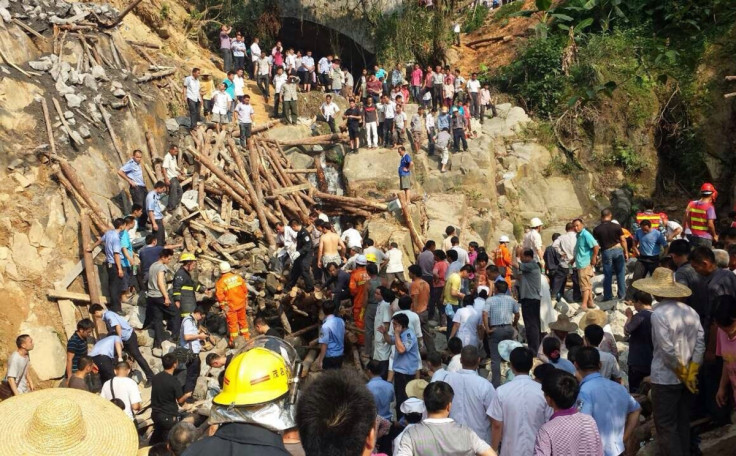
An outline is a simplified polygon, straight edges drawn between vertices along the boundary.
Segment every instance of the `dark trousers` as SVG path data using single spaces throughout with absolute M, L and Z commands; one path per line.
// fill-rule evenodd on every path
M 103 355 L 98 355 L 93 357 L 92 357 L 98 369 L 101 384 L 105 385 L 104 384 L 106 381 L 111 379 L 115 376 L 113 364 L 113 359 L 107 356 Z
M 140 352 L 138 342 L 137 335 L 135 331 L 133 331 L 130 338 L 126 341 L 123 342 L 124 349 L 129 355 L 133 357 L 143 371 L 147 379 L 147 380 L 151 380 L 154 374 L 147 362 Z
M 118 313 L 122 312 L 121 299 L 121 295 L 123 291 L 124 278 L 119 277 L 116 264 L 107 263 L 109 297 L 108 302 L 108 309 Z
M 495 105 L 489 102 L 488 106 L 484 105 L 480 105 L 480 115 L 481 123 L 483 123 L 483 121 L 485 114 L 485 110 L 487 109 L 491 109 L 492 115 L 492 117 L 496 117 L 498 116 Z
M 466 141 L 464 130 L 461 128 L 454 128 L 453 131 L 453 143 L 455 151 L 460 151 L 459 146 L 462 141 L 463 151 L 467 151 L 468 147 L 467 140 Z
M 267 75 L 258 75 L 257 78 L 257 84 L 259 89 L 266 98 L 268 98 L 270 93 L 269 92 L 269 76 Z
M 420 321 L 422 335 L 425 346 L 428 353 L 432 353 L 436 351 L 433 337 L 428 323 L 429 317 L 428 309 L 418 314 Z
M 190 119 L 190 130 L 196 129 L 197 124 L 200 120 L 200 109 L 201 101 L 194 101 L 190 99 L 187 99 L 187 102 Z
M 435 141 L 434 136 L 436 132 L 434 127 L 430 127 L 430 128 L 427 134 L 428 140 L 428 155 L 432 156 L 435 152 Z
M 277 118 L 280 117 L 279 110 L 281 99 L 280 95 L 277 92 L 274 97 L 273 117 Z
M 292 265 L 289 283 L 287 290 L 289 290 L 295 286 L 299 278 L 302 277 L 305 285 L 305 291 L 308 293 L 314 290 L 314 284 L 310 268 L 312 261 L 312 254 L 310 253 L 302 257 L 297 258 Z
M 646 256 L 640 255 L 635 264 L 632 276 L 632 283 L 637 280 L 644 278 L 652 274 L 659 264 L 659 257 L 653 256 Z M 632 286 L 627 290 L 626 297 L 627 299 L 631 299 L 635 290 Z
M 152 315 L 154 330 L 154 348 L 160 348 L 163 341 L 165 339 L 163 325 L 164 319 L 167 323 L 167 326 L 172 335 L 173 340 L 178 338 L 179 330 L 181 321 L 179 311 L 173 303 L 168 306 L 164 306 L 164 298 L 147 297 L 147 306 L 151 306 L 153 311 Z
M 580 287 L 579 282 L 579 273 L 578 269 L 573 269 L 572 278 L 573 301 L 578 302 L 582 301 L 582 296 Z
M 339 369 L 342 367 L 344 356 L 339 356 L 335 357 L 324 357 L 322 365 L 323 370 L 335 369 Z
M 374 326 L 378 303 L 367 303 L 364 315 L 364 323 L 365 333 L 363 350 L 365 355 L 372 357 L 373 352 Z
M 336 131 L 335 126 L 335 122 L 333 117 L 330 117 L 330 118 L 326 120 L 326 122 L 328 125 L 330 129 L 331 133 L 333 133 L 333 135 Z
M 245 69 L 245 56 L 233 56 L 234 64 L 234 71 L 236 71 L 239 69 Z
M 408 398 L 406 391 L 406 387 L 409 382 L 415 378 L 414 374 L 410 375 L 397 372 L 394 372 L 394 377 L 395 407 L 397 421 L 401 419 L 404 415 L 400 409 L 401 404 Z
M 201 361 L 199 355 L 197 354 L 192 361 L 189 362 L 186 367 L 186 378 L 184 387 L 183 392 L 185 393 L 192 392 L 196 386 L 197 380 L 200 374 L 201 368 Z
M 709 248 L 712 248 L 712 240 L 710 239 L 704 238 L 691 234 L 686 236 L 688 237 L 687 238 L 691 244 L 693 248 L 701 246 Z
M 612 287 L 614 274 L 616 276 L 617 284 L 617 295 L 619 299 L 623 299 L 626 294 L 626 285 L 625 281 L 626 263 L 624 252 L 622 248 L 610 248 L 602 252 L 602 258 L 604 277 L 603 286 L 604 294 L 604 301 L 613 300 Z
M 683 384 L 673 385 L 664 385 L 652 384 L 652 403 L 657 439 L 661 454 L 672 456 L 690 456 L 690 424 L 691 404 L 693 396 Z
M 541 326 L 540 317 L 540 299 L 529 299 L 525 298 L 520 300 L 521 305 L 522 315 L 524 322 L 526 336 L 528 347 L 533 350 L 534 354 L 538 352 L 540 341 L 540 330 Z
M 162 246 L 166 245 L 165 243 L 166 237 L 165 228 L 164 224 L 163 219 L 156 219 L 156 223 L 159 229 L 152 232 L 154 234 L 157 240 L 157 245 Z
M 444 311 L 442 300 L 442 298 L 444 287 L 432 287 L 430 291 L 430 313 L 429 318 L 433 319 L 435 315 L 435 311 L 437 312 L 437 316 L 440 317 Z M 439 318 L 438 317 L 437 323 L 441 319 Z
M 558 300 L 563 296 L 567 278 L 569 274 L 569 268 L 565 268 L 558 266 L 551 278 L 550 293 L 552 297 Z
M 383 125 L 383 143 L 384 147 L 389 147 L 393 145 L 393 129 L 394 119 L 385 118 Z
M 471 114 L 472 117 L 477 118 L 480 116 L 479 93 L 477 92 L 470 92 L 469 94 L 470 98 L 470 102 Z
M 226 73 L 229 71 L 233 70 L 233 59 L 232 50 L 228 48 L 229 49 L 221 49 L 221 53 L 223 60 L 223 64 L 224 72 Z
M 296 101 L 294 100 L 287 100 L 283 102 L 283 111 L 284 117 L 286 121 L 292 124 L 296 124 L 297 120 L 297 116 Z
M 138 222 L 138 229 L 141 230 L 145 229 L 146 225 L 148 222 L 147 216 L 147 212 L 145 209 L 145 201 L 147 194 L 147 190 L 145 186 L 130 186 L 130 193 L 133 204 L 138 204 L 143 210 L 143 214 L 139 217 Z
M 501 365 L 502 359 L 498 350 L 499 343 L 504 340 L 512 339 L 514 334 L 513 326 L 509 325 L 502 325 L 493 327 L 493 331 L 488 335 L 491 363 L 492 383 L 496 389 L 501 383 Z
M 650 375 L 651 371 L 651 366 L 635 366 L 629 365 L 628 368 L 629 386 L 629 390 L 632 394 L 637 392 L 642 381 L 646 377 Z
M 441 104 L 443 99 L 443 88 L 442 84 L 433 84 L 432 103 L 433 109 L 437 109 Z
M 154 445 L 158 443 L 167 442 L 169 432 L 180 420 L 179 416 L 173 416 L 164 414 L 157 412 L 153 412 L 151 416 L 153 423 L 153 427 L 154 429 L 149 442 L 149 445 Z
M 168 202 L 167 205 L 167 211 L 171 212 L 172 211 L 178 208 L 182 197 L 183 191 L 178 178 L 171 178 L 170 181 Z

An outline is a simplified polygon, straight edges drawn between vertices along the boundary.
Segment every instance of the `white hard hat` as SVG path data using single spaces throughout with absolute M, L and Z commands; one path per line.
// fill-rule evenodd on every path
M 543 222 L 537 217 L 535 217 L 531 219 L 530 224 L 530 228 L 535 228 L 539 227 L 543 225 Z
M 510 241 L 508 236 L 504 235 L 502 235 L 499 240 L 500 243 L 509 243 Z
M 219 264 L 219 268 L 222 275 L 223 274 L 231 271 L 231 265 L 228 263 L 230 262 L 222 262 Z
M 361 265 L 367 265 L 367 259 L 365 255 L 359 255 L 356 260 L 356 264 Z

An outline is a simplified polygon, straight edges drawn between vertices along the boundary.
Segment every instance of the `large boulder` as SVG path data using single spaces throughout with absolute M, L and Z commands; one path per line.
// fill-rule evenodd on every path
M 343 170 L 343 176 L 347 193 L 352 196 L 383 196 L 398 191 L 398 166 L 400 158 L 395 150 L 380 148 L 376 149 L 360 149 L 357 154 L 347 154 L 344 159 Z
M 39 379 L 43 381 L 60 378 L 64 375 L 66 366 L 66 351 L 61 341 L 65 336 L 59 334 L 52 327 L 46 326 L 40 326 L 28 323 L 21 324 L 20 332 L 31 336 L 34 342 L 34 348 L 30 353 L 30 358 L 32 366 Z

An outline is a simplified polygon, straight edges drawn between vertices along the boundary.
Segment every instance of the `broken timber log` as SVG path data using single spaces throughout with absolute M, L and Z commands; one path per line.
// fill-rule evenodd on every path
M 329 134 L 327 135 L 322 135 L 290 140 L 263 140 L 266 142 L 276 143 L 282 146 L 320 145 L 330 145 L 340 143 L 346 143 L 350 140 L 347 134 Z
M 102 292 L 97 269 L 95 265 L 92 253 L 88 247 L 92 244 L 91 239 L 90 224 L 87 211 L 82 211 L 81 224 L 82 247 L 84 268 L 88 285 L 90 300 L 90 304 L 102 304 Z
M 404 192 L 399 192 L 398 197 L 401 204 L 401 207 L 405 222 L 406 225 L 409 230 L 411 239 L 414 246 L 414 250 L 415 254 L 419 254 L 422 250 L 423 246 L 423 242 L 420 237 L 415 228 L 413 220 L 409 211 L 409 203 L 406 198 Z

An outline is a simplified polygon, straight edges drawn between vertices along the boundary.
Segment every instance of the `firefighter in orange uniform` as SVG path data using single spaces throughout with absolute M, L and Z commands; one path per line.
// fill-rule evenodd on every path
M 505 234 L 499 238 L 499 245 L 494 254 L 494 263 L 499 269 L 504 276 L 504 278 L 511 290 L 511 281 L 512 257 L 508 247 L 510 240 Z
M 229 336 L 229 344 L 232 348 L 234 339 L 240 334 L 248 341 L 250 336 L 246 315 L 248 291 L 245 281 L 241 276 L 236 274 L 231 271 L 231 265 L 227 262 L 222 262 L 220 265 L 221 276 L 216 283 L 216 297 L 221 306 L 226 313 L 226 317 Z
M 367 260 L 364 255 L 359 255 L 355 262 L 357 267 L 350 273 L 349 290 L 353 300 L 353 316 L 355 324 L 360 330 L 364 329 L 365 323 L 365 313 L 368 297 L 368 290 L 370 277 L 366 270 Z M 358 336 L 358 344 L 364 345 L 364 333 L 360 332 Z

